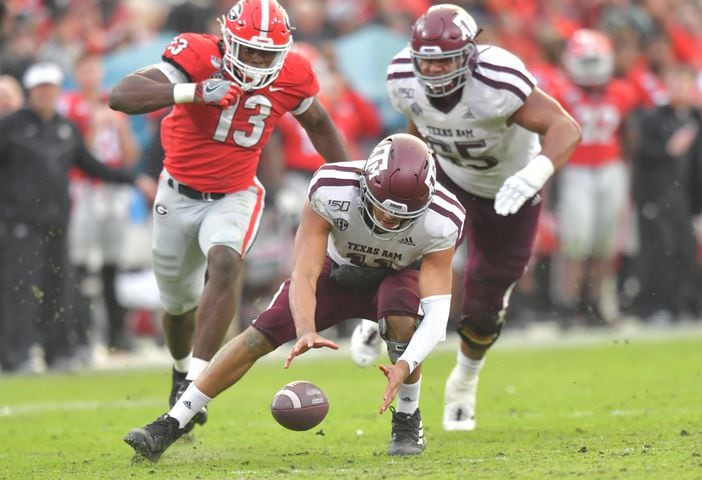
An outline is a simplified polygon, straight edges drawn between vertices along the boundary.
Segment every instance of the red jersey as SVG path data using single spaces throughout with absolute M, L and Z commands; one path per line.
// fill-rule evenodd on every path
M 280 74 L 270 86 L 250 92 L 243 92 L 237 104 L 224 108 L 217 106 L 190 104 L 177 104 L 162 122 L 161 137 L 165 153 L 164 166 L 175 179 L 200 191 L 229 193 L 245 189 L 253 183 L 261 151 L 281 116 L 287 112 L 296 110 L 304 100 L 315 96 L 320 88 L 309 61 L 292 51 L 287 56 Z M 215 35 L 185 33 L 176 37 L 165 50 L 162 59 L 175 66 L 194 83 L 211 78 L 227 78 L 222 66 L 223 45 Z
M 126 166 L 118 127 L 112 122 L 99 122 L 98 126 L 94 120 L 95 108 L 92 101 L 83 96 L 79 91 L 62 93 L 58 103 L 58 109 L 63 115 L 76 124 L 84 139 L 90 142 L 87 146 L 93 155 L 103 163 L 111 167 L 121 167 Z M 103 181 L 91 177 L 78 168 L 73 167 L 69 172 L 69 177 L 73 180 L 83 180 L 88 179 L 95 184 L 99 184 Z M 125 114 L 110 110 L 110 117 L 122 117 L 127 118 Z
M 568 162 L 569 165 L 598 166 L 621 160 L 621 134 L 620 130 L 624 119 L 632 109 L 637 106 L 639 98 L 636 91 L 630 83 L 622 80 L 613 80 L 601 90 L 592 91 L 570 84 L 560 92 L 559 98 L 564 108 L 570 112 L 582 129 L 582 140 Z
M 78 92 L 65 92 L 59 99 L 58 108 L 61 113 L 75 123 L 84 137 L 88 135 L 92 121 L 93 113 L 93 104 L 87 100 Z
M 326 163 L 323 157 L 317 152 L 303 127 L 291 115 L 287 114 L 281 118 L 276 130 L 280 133 L 285 159 L 285 168 L 295 170 L 307 171 L 311 173 L 315 172 L 320 166 Z
M 567 78 L 561 69 L 549 62 L 539 59 L 528 65 L 529 70 L 535 78 L 539 87 L 545 92 L 552 96 L 557 96 L 561 92 L 565 90 L 569 84 Z

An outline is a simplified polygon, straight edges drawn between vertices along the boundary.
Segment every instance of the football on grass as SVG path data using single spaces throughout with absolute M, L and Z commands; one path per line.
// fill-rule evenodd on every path
M 276 421 L 285 428 L 297 431 L 309 430 L 319 424 L 325 417 L 329 409 L 328 399 L 322 390 L 312 383 L 305 381 L 295 381 L 286 385 L 274 395 L 271 405 L 271 412 Z

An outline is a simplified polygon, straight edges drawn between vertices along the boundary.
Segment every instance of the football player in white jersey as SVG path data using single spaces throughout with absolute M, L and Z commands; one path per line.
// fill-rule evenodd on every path
M 328 164 L 321 166 L 312 179 L 296 237 L 291 278 L 283 284 L 266 311 L 260 314 L 245 331 L 222 347 L 205 370 L 188 388 L 169 412 L 147 426 L 130 431 L 124 439 L 140 455 L 155 461 L 183 433 L 196 412 L 200 411 L 214 397 L 237 382 L 259 358 L 286 342 L 297 339 L 285 362 L 285 369 L 298 356 L 312 348 L 339 348 L 336 344 L 318 333 L 348 318 L 371 318 L 380 324 L 380 334 L 387 344 L 391 365 L 379 365 L 388 380 L 380 407 L 382 414 L 398 395 L 397 407 L 392 409 L 392 436 L 388 455 L 409 455 L 422 453 L 425 446 L 419 403 L 422 361 L 445 336 L 451 297 L 451 261 L 465 218 L 465 211 L 454 195 L 436 182 L 434 158 L 425 142 L 410 134 L 396 134 L 385 139 L 376 146 L 367 160 Z
M 463 235 L 466 239 L 468 251 L 458 332 L 462 340 L 457 356 L 457 363 L 446 382 L 443 426 L 445 430 L 471 430 L 475 428 L 475 410 L 478 376 L 483 365 L 485 353 L 498 338 L 513 286 L 525 272 L 532 251 L 540 209 L 539 192 L 555 170 L 566 162 L 581 138 L 580 128 L 559 104 L 535 85 L 535 79 L 516 56 L 497 46 L 475 44 L 479 30 L 473 17 L 456 5 L 440 4 L 432 7 L 414 23 L 410 45 L 396 55 L 388 69 L 386 85 L 392 105 L 408 117 L 407 131 L 426 140 L 436 153 L 438 181 L 454 193 L 466 209 L 467 215 Z

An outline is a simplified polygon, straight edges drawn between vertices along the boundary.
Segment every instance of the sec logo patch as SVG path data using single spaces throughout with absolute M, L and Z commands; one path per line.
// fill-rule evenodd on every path
M 339 218 L 337 218 L 333 220 L 334 225 L 341 231 L 345 231 L 348 227 L 349 225 L 347 221 L 343 219 Z

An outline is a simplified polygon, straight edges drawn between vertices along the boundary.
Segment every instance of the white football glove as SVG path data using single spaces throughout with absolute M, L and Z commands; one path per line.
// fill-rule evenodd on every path
M 536 195 L 555 171 L 553 164 L 549 158 L 543 155 L 539 155 L 534 158 L 524 167 L 513 175 L 507 178 L 499 190 L 495 198 L 494 204 L 494 208 L 497 214 L 505 216 L 516 213 L 526 201 Z

